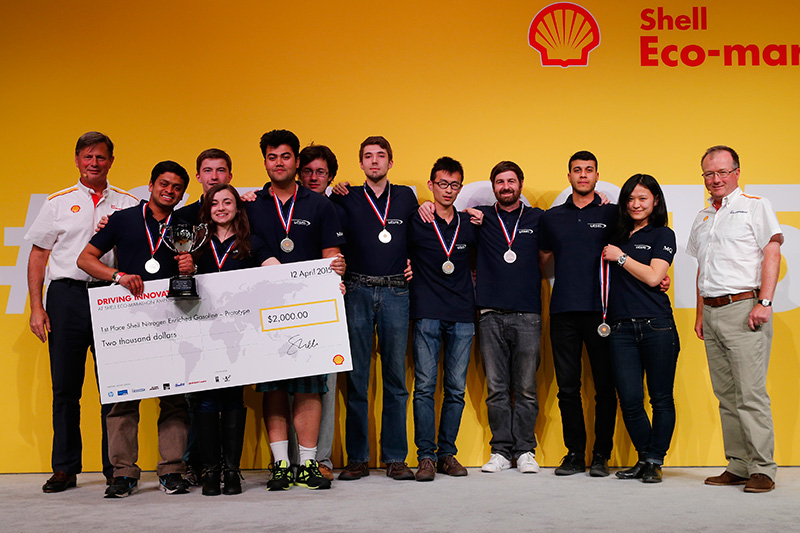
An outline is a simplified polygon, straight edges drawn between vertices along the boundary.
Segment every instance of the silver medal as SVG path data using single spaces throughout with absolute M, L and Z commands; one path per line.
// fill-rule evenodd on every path
M 610 335 L 611 329 L 609 325 L 604 322 L 599 325 L 597 330 L 598 334 L 602 337 L 607 337 Z
M 378 237 L 379 241 L 385 244 L 390 242 L 392 240 L 392 236 L 390 232 L 384 228 L 378 235 Z
M 160 268 L 160 264 L 155 258 L 151 257 L 151 259 L 147 260 L 144 266 L 146 271 L 151 274 L 156 274 Z
M 455 269 L 455 266 L 449 259 L 442 264 L 442 271 L 447 275 L 449 275 L 453 273 Z
M 288 253 L 292 252 L 294 248 L 294 242 L 289 238 L 287 237 L 280 241 L 280 247 L 283 252 Z
M 515 262 L 517 258 L 517 254 L 512 250 L 510 248 L 504 253 L 503 258 L 505 262 L 510 264 Z

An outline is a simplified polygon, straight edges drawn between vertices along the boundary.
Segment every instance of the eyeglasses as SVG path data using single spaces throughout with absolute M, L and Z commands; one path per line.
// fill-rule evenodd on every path
M 329 175 L 329 171 L 321 168 L 315 169 L 305 168 L 301 170 L 301 175 L 305 177 L 310 177 L 315 174 L 320 178 L 325 178 Z
M 454 191 L 458 191 L 462 188 L 462 184 L 458 182 L 453 182 L 440 181 L 434 182 L 438 187 L 438 188 L 442 190 L 446 190 L 449 188 Z
M 710 171 L 702 173 L 702 177 L 705 179 L 712 179 L 717 176 L 720 178 L 724 179 L 734 172 L 738 170 L 738 169 L 724 170 L 714 171 Z

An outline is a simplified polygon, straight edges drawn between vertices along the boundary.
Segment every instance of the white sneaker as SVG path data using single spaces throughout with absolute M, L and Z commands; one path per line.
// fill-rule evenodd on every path
M 481 472 L 495 473 L 504 470 L 510 469 L 511 465 L 510 461 L 500 454 L 492 453 L 488 462 L 481 467 Z
M 540 467 L 536 460 L 533 452 L 527 452 L 517 457 L 517 469 L 522 473 L 539 473 Z

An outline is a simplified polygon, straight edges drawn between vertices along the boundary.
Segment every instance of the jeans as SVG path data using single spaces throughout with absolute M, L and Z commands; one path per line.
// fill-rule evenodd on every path
M 644 456 L 647 461 L 662 464 L 670 444 L 676 421 L 673 391 L 677 360 L 680 347 L 678 335 L 672 318 L 628 319 L 614 323 L 610 337 L 611 357 L 623 419 L 634 446 L 640 456 Z M 644 396 L 643 377 L 646 378 L 652 413 L 652 425 L 644 408 Z
M 415 383 L 413 403 L 415 438 L 419 459 L 427 458 L 434 459 L 457 454 L 456 442 L 465 403 L 464 399 L 468 366 L 475 329 L 473 323 L 461 322 L 450 322 L 432 319 L 419 319 L 414 322 L 413 333 L 413 353 L 415 365 Z M 436 440 L 436 419 L 434 395 L 436 391 L 439 360 L 442 346 L 444 358 L 443 365 L 444 381 L 443 386 L 444 396 L 441 408 L 439 425 L 438 450 Z
M 564 442 L 570 453 L 585 454 L 587 440 L 581 394 L 582 358 L 582 345 L 585 344 L 591 368 L 596 393 L 595 398 L 595 440 L 593 452 L 609 459 L 613 445 L 613 437 L 616 420 L 617 401 L 607 339 L 599 336 L 596 330 L 603 318 L 600 312 L 567 312 L 552 314 L 550 328 L 556 378 L 559 390 L 557 395 L 562 418 Z
M 383 408 L 381 424 L 381 460 L 386 463 L 406 461 L 408 446 L 406 429 L 408 393 L 405 379 L 409 316 L 409 288 L 368 286 L 358 281 L 347 281 L 344 299 L 353 366 L 353 370 L 347 374 L 347 407 L 345 444 L 349 463 L 367 463 L 370 457 L 368 427 L 369 405 L 368 389 L 373 345 L 373 335 L 376 329 L 382 366 L 383 394 Z
M 243 401 L 243 386 L 234 386 L 225 388 L 202 391 L 195 393 L 195 410 L 202 412 L 210 412 L 217 413 L 225 411 L 237 411 L 244 408 Z
M 534 431 L 539 409 L 537 394 L 536 373 L 540 360 L 541 317 L 534 313 L 508 313 L 488 312 L 481 314 L 479 321 L 480 345 L 487 382 L 487 407 L 489 424 L 492 432 L 490 443 L 492 453 L 500 454 L 509 459 L 516 458 L 525 453 L 534 451 L 537 443 Z

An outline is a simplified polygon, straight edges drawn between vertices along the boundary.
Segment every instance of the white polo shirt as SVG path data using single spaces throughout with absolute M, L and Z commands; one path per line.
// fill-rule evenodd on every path
M 76 266 L 76 260 L 94 234 L 99 220 L 104 216 L 139 203 L 138 199 L 125 191 L 108 185 L 96 207 L 92 198 L 92 190 L 78 181 L 77 185 L 55 193 L 49 196 L 33 224 L 25 235 L 26 240 L 37 246 L 51 251 L 49 258 L 49 266 L 46 282 L 66 278 L 87 281 L 94 279 Z M 112 251 L 102 256 L 101 261 L 108 266 L 114 266 L 114 253 Z
M 699 212 L 694 222 L 687 245 L 687 253 L 697 259 L 699 268 L 698 286 L 701 297 L 718 297 L 761 288 L 761 267 L 763 259 L 763 248 L 769 243 L 773 235 L 783 235 L 775 213 L 768 199 L 744 194 L 739 187 L 723 198 L 719 210 L 715 209 L 709 197 L 710 206 Z

